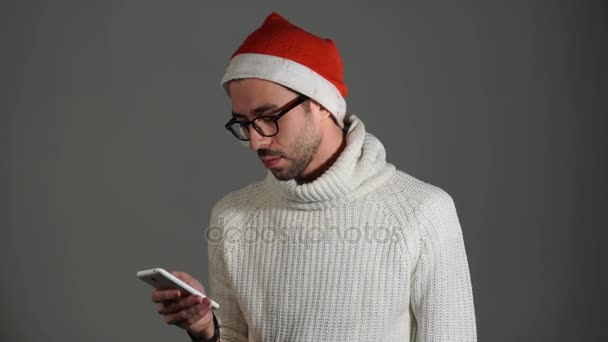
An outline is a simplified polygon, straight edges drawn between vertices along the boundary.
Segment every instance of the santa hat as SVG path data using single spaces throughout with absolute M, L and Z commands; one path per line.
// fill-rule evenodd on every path
M 346 102 L 347 88 L 343 81 L 343 64 L 337 48 L 332 40 L 318 37 L 292 24 L 274 11 L 268 16 L 260 27 L 248 36 L 232 56 L 229 64 L 221 82 L 224 87 L 230 80 L 246 78 L 256 78 L 271 81 L 284 86 L 309 97 L 319 103 L 331 113 L 342 128 L 346 110 Z

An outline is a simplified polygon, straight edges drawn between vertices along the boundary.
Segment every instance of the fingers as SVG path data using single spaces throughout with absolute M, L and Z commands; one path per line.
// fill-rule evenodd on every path
M 211 311 L 210 302 L 208 299 L 206 299 L 200 303 L 190 307 L 185 308 L 176 312 L 164 315 L 164 319 L 167 324 L 171 324 L 178 325 L 185 328 L 197 322 L 205 317 Z
M 152 293 L 152 301 L 156 303 L 157 312 L 163 316 L 166 323 L 175 325 L 195 332 L 206 331 L 213 328 L 213 321 L 211 313 L 211 301 L 208 297 L 204 299 L 198 296 L 192 295 L 182 290 L 165 288 L 157 290 Z M 204 294 L 205 292 L 204 288 L 200 282 L 185 272 L 170 272 L 176 277 Z
M 169 289 L 165 290 L 157 290 L 152 293 L 152 301 L 156 303 L 161 303 L 167 301 L 172 301 L 177 299 L 181 297 L 183 295 L 182 294 L 180 290 L 172 289 Z
M 162 302 L 157 304 L 157 309 L 158 313 L 165 315 L 177 312 L 183 309 L 188 308 L 203 303 L 203 299 L 198 296 L 189 296 L 185 298 L 180 300 Z
M 185 321 L 182 321 L 180 327 L 185 329 L 189 329 L 193 328 L 197 325 L 203 330 L 208 329 L 209 325 L 213 326 L 213 317 L 211 314 L 211 305 L 210 301 L 207 303 L 203 303 L 199 304 L 200 310 L 197 310 L 190 318 Z

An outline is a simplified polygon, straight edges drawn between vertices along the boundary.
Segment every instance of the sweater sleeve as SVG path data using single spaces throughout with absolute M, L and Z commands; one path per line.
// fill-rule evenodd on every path
M 209 238 L 208 243 L 209 276 L 210 278 L 211 296 L 221 307 L 215 312 L 220 328 L 220 334 L 223 341 L 247 341 L 248 327 L 232 289 L 231 279 L 227 268 L 225 248 L 224 244 L 222 240 L 216 241 Z M 221 230 L 225 229 L 221 225 L 222 221 L 218 219 L 218 214 L 216 209 L 212 210 L 210 229 Z
M 412 277 L 411 302 L 412 310 L 416 320 L 415 341 L 477 341 L 476 326 L 472 288 L 462 232 L 454 203 L 450 195 L 440 189 L 420 206 L 415 215 L 419 223 L 420 239 L 420 254 Z

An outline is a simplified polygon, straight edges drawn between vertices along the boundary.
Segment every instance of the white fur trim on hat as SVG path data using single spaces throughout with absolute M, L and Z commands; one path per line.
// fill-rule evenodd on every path
M 231 60 L 220 84 L 224 85 L 229 81 L 234 79 L 253 78 L 263 79 L 277 83 L 292 89 L 311 98 L 319 103 L 333 114 L 340 126 L 344 126 L 344 119 L 346 111 L 346 102 L 337 88 L 329 81 L 313 70 L 301 64 L 289 59 L 264 54 L 244 53 L 236 56 Z

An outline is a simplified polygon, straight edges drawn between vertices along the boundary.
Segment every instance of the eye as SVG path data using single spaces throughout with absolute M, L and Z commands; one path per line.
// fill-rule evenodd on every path
M 274 121 L 275 117 L 274 115 L 272 116 L 266 115 L 268 116 L 261 116 L 260 115 L 259 120 L 264 122 L 266 123 L 270 123 Z

